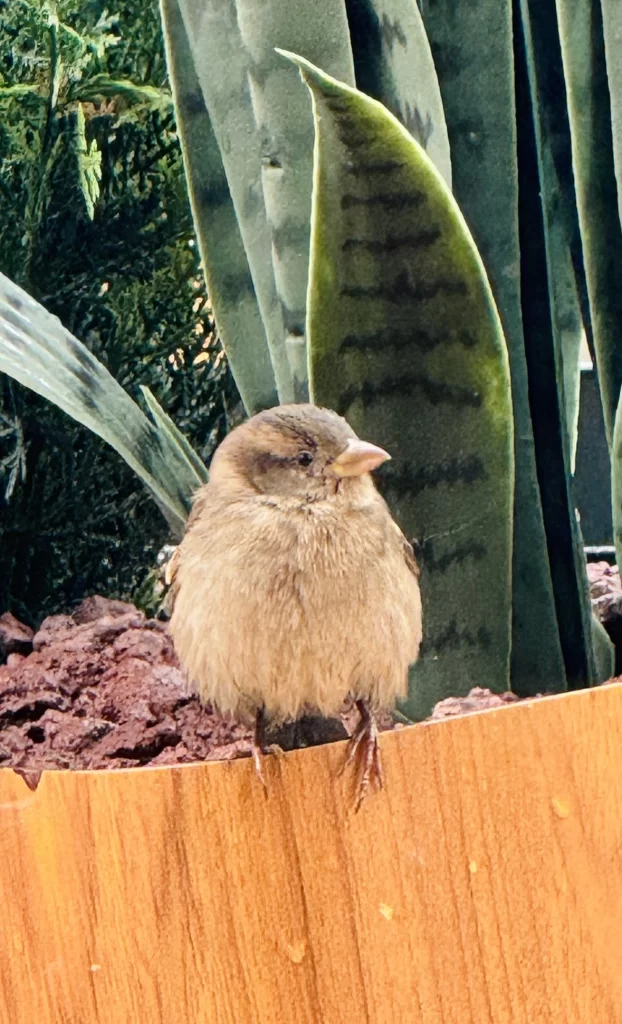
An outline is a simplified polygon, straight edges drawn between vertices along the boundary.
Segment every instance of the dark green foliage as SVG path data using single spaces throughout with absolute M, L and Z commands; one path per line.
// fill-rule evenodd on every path
M 138 384 L 147 384 L 205 460 L 226 430 L 229 411 L 238 408 L 238 398 L 213 329 L 197 257 L 180 153 L 168 91 L 157 3 L 62 0 L 57 6 L 59 26 L 50 25 L 47 7 L 39 0 L 10 0 L 10 6 L 0 0 L 0 268 L 40 301 L 95 353 L 133 397 L 139 398 Z M 129 597 L 143 582 L 169 532 L 159 512 L 129 468 L 105 444 L 43 400 L 4 378 L 0 390 L 0 606 L 30 620 L 67 607 L 91 592 Z M 81 135 L 78 99 L 87 122 Z
M 599 681 L 593 646 L 591 614 L 581 539 L 575 515 L 570 468 L 570 446 L 566 426 L 560 352 L 556 351 L 555 335 L 550 297 L 551 283 L 548 278 L 545 218 L 542 197 L 546 195 L 545 184 L 541 177 L 543 165 L 543 133 L 538 131 L 536 105 L 530 95 L 526 45 L 520 13 L 516 7 L 515 28 L 519 189 L 519 213 L 522 307 L 531 414 L 535 442 L 536 462 L 560 639 L 568 687 L 575 690 Z
M 538 478 L 528 390 L 528 381 L 521 307 L 520 254 L 518 227 L 518 172 L 516 148 L 516 110 L 512 18 L 512 0 L 483 0 L 479 3 L 457 3 L 453 0 L 426 0 L 421 6 L 440 82 L 451 147 L 454 194 L 479 247 L 501 317 L 510 360 L 514 422 L 515 460 L 514 522 L 512 582 L 513 589 L 512 688 L 523 696 L 536 692 L 566 689 L 566 679 L 558 630 Z

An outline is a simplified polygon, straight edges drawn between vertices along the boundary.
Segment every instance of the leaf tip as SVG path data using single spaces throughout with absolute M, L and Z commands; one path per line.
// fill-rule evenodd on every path
M 295 65 L 298 69 L 304 82 L 310 87 L 322 77 L 322 73 L 309 61 L 305 58 L 291 51 L 275 47 L 275 51 L 282 56 Z

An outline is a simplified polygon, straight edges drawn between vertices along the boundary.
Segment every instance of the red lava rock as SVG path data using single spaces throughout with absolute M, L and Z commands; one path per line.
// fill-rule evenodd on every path
M 113 768 L 152 764 L 174 764 L 215 758 L 249 752 L 249 731 L 199 703 L 198 699 L 187 692 L 165 623 L 147 619 L 132 605 L 97 597 L 85 600 L 73 614 L 46 618 L 32 640 L 34 650 L 26 657 L 11 656 L 11 664 L 0 665 L 0 766 L 11 766 L 31 774 L 47 768 Z
M 0 766 L 16 768 L 28 784 L 36 785 L 42 769 L 94 769 L 174 764 L 239 757 L 250 753 L 250 731 L 203 705 L 187 691 L 165 622 L 148 619 L 132 605 L 95 596 L 84 601 L 72 615 L 49 616 L 31 640 L 33 649 L 27 656 L 12 651 L 5 665 L 0 665 Z M 287 749 L 346 737 L 358 720 L 358 713 L 350 700 L 344 707 L 341 720 L 320 720 L 313 714 L 269 737 Z M 437 704 L 429 720 L 437 720 L 512 703 L 519 699 L 512 693 L 497 694 L 476 687 L 465 697 L 449 698 Z M 379 715 L 380 729 L 394 728 L 390 714 Z
M 587 563 L 587 573 L 593 610 L 604 625 L 611 618 L 620 618 L 620 607 L 622 603 L 622 585 L 617 565 L 611 565 L 606 561 Z
M 118 600 L 108 599 L 102 596 L 94 595 L 83 600 L 71 617 L 76 624 L 83 624 L 96 621 L 103 618 L 112 618 L 130 613 L 136 614 L 137 610 L 134 605 Z
M 472 689 L 466 697 L 451 697 L 437 703 L 427 721 L 440 720 L 473 712 L 504 706 L 518 701 L 520 699 L 516 695 L 508 691 L 497 695 L 488 689 L 477 687 Z
M 0 656 L 5 658 L 14 654 L 28 655 L 32 649 L 33 630 L 21 622 L 8 611 L 0 616 Z

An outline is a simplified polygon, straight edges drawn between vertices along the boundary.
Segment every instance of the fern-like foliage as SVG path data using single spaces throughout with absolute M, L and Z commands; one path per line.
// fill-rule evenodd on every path
M 41 302 L 93 351 L 127 390 L 139 400 L 139 385 L 147 385 L 206 461 L 239 410 L 239 401 L 217 338 L 199 267 L 166 73 L 156 0 L 86 0 L 0 0 L 0 269 Z M 0 378 L 0 607 L 31 621 L 67 607 L 94 591 L 128 598 L 140 588 L 168 534 L 166 524 L 134 475 L 111 450 L 48 403 L 5 378 Z

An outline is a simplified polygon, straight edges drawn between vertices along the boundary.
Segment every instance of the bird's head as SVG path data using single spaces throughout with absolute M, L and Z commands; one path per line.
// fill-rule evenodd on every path
M 222 443 L 215 454 L 210 469 L 210 481 L 215 484 L 276 496 L 313 500 L 335 492 L 341 487 L 356 487 L 368 474 L 390 458 L 389 454 L 381 448 L 359 439 L 345 420 L 334 412 L 308 404 L 279 406 L 259 413 L 232 431 Z

